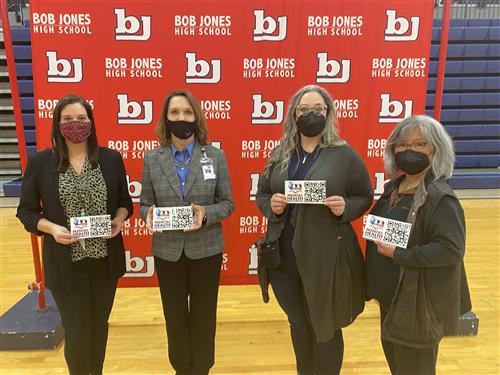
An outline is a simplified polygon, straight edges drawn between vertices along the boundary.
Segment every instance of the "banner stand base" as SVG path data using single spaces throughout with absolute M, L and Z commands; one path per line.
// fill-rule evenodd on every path
M 0 341 L 0 350 L 23 350 L 46 349 L 55 349 L 63 339 L 64 335 L 64 330 L 59 313 L 52 296 L 49 290 L 45 290 L 46 307 L 43 311 L 38 308 L 38 292 L 34 291 L 30 292 L 0 317 L 1 336 Z

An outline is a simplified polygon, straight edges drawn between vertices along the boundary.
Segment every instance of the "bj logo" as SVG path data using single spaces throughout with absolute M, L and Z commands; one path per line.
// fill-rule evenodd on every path
M 283 121 L 284 105 L 284 101 L 280 100 L 275 101 L 275 103 L 268 101 L 262 101 L 262 94 L 252 94 L 253 102 L 253 107 L 251 124 L 279 124 Z
M 82 62 L 83 60 L 80 58 L 75 58 L 70 60 L 62 58 L 57 58 L 57 52 L 53 51 L 47 51 L 46 56 L 48 60 L 48 67 L 47 72 L 48 82 L 71 83 L 81 82 L 83 77 Z
M 253 41 L 280 41 L 286 39 L 287 27 L 287 16 L 278 16 L 276 21 L 272 16 L 264 16 L 264 10 L 254 10 L 255 26 L 253 32 Z
M 380 97 L 381 99 L 381 109 L 379 115 L 379 123 L 397 123 L 406 118 L 412 116 L 412 110 L 413 100 L 405 100 L 404 102 L 396 100 L 390 100 L 390 94 L 386 94 L 382 93 Z
M 114 10 L 116 17 L 115 40 L 129 40 L 144 41 L 149 39 L 151 35 L 151 16 L 140 16 L 140 18 L 133 16 L 125 16 L 125 9 L 119 8 Z M 142 30 L 142 34 L 140 33 Z
M 406 17 L 396 17 L 396 10 L 386 9 L 387 21 L 387 26 L 384 32 L 384 41 L 413 41 L 417 40 L 418 36 L 419 28 L 419 17 L 415 16 L 410 18 L 410 22 Z M 411 26 L 409 25 L 411 20 Z
M 196 60 L 196 53 L 186 52 L 187 67 L 186 74 L 186 83 L 203 83 L 207 84 L 218 83 L 221 77 L 221 59 L 216 59 L 208 61 L 202 59 Z
M 153 101 L 145 100 L 141 103 L 134 101 L 129 102 L 127 94 L 117 94 L 118 106 L 119 110 L 117 115 L 118 119 L 118 124 L 147 124 L 151 123 L 152 119 L 153 111 Z
M 327 53 L 319 52 L 321 53 L 317 53 L 318 63 L 318 69 L 316 75 L 316 83 L 345 83 L 349 81 L 350 77 L 350 71 L 351 61 L 347 59 L 340 60 L 330 59 L 329 61 Z
M 152 277 L 154 273 L 154 260 L 152 256 L 146 256 L 142 258 L 138 256 L 131 256 L 131 252 L 127 250 L 126 252 L 125 250 L 126 270 L 124 277 L 138 278 L 136 277 Z
M 132 202 L 136 203 L 140 202 L 140 197 L 142 190 L 142 184 L 140 181 L 132 180 L 131 179 L 129 174 L 126 174 L 126 179 L 128 187 L 129 196 L 131 197 Z

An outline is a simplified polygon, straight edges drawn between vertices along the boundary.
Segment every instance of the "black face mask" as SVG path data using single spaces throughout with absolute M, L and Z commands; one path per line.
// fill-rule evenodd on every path
M 420 173 L 428 167 L 430 163 L 428 156 L 424 153 L 411 150 L 407 150 L 405 151 L 396 153 L 395 157 L 395 161 L 397 168 L 401 170 L 408 175 L 415 175 Z
M 326 123 L 326 117 L 320 114 L 319 115 L 312 111 L 305 115 L 301 115 L 296 121 L 299 131 L 305 136 L 310 137 L 314 137 L 318 135 L 322 132 L 325 127 Z
M 195 129 L 195 122 L 190 122 L 182 120 L 176 121 L 171 121 L 167 119 L 166 121 L 168 128 L 177 138 L 182 139 L 188 139 L 193 133 Z

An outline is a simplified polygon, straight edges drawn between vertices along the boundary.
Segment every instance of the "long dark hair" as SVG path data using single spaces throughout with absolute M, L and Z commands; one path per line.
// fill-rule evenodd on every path
M 165 99 L 160 117 L 156 129 L 156 133 L 161 146 L 165 146 L 171 141 L 171 133 L 166 124 L 168 108 L 171 98 L 178 96 L 182 96 L 186 98 L 193 110 L 195 115 L 195 130 L 194 132 L 195 138 L 200 145 L 208 145 L 208 131 L 206 125 L 204 114 L 199 104 L 193 95 L 188 90 L 174 90 Z
M 88 117 L 91 122 L 91 133 L 87 141 L 87 146 L 88 158 L 92 168 L 96 168 L 98 164 L 99 149 L 93 113 L 90 104 L 85 99 L 77 95 L 71 94 L 65 96 L 59 100 L 53 112 L 53 117 L 51 134 L 51 138 L 53 150 L 58 159 L 58 168 L 60 172 L 65 172 L 69 165 L 68 150 L 64 139 L 61 134 L 59 125 L 60 123 L 62 110 L 68 105 L 78 103 L 82 105 L 85 109 Z

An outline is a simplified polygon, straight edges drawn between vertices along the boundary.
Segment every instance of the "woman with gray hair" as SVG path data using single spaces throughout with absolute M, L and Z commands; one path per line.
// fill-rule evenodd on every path
M 381 317 L 381 339 L 384 352 L 392 374 L 435 374 L 438 346 L 442 336 L 456 334 L 460 315 L 472 309 L 463 262 L 465 247 L 465 223 L 463 210 L 457 198 L 445 180 L 451 176 L 454 164 L 453 142 L 439 122 L 429 116 L 419 115 L 407 118 L 397 125 L 388 139 L 384 159 L 387 173 L 393 178 L 387 183 L 383 194 L 371 211 L 373 215 L 395 220 L 407 222 L 412 224 L 407 247 L 403 248 L 379 241 L 367 241 L 366 261 L 367 265 L 367 296 L 379 302 Z
M 284 132 L 279 145 L 273 151 L 259 180 L 256 200 L 260 210 L 268 219 L 266 240 L 279 246 L 280 264 L 275 268 L 268 268 L 266 273 L 278 302 L 288 317 L 298 374 L 339 374 L 343 358 L 343 340 L 341 328 L 349 325 L 364 308 L 365 294 L 364 265 L 360 248 L 350 222 L 358 218 L 370 207 L 373 198 L 372 187 L 367 169 L 358 154 L 339 137 L 334 103 L 328 92 L 321 87 L 310 85 L 302 88 L 291 99 L 284 125 Z M 300 186 L 304 180 L 314 180 L 317 185 L 314 194 L 323 198 L 315 199 L 317 204 L 289 204 L 284 194 L 286 180 Z

